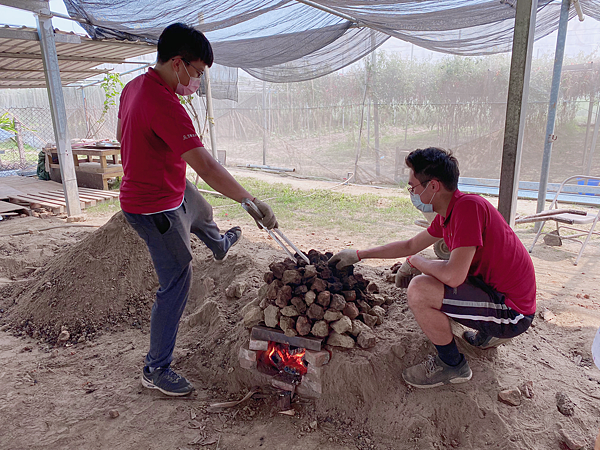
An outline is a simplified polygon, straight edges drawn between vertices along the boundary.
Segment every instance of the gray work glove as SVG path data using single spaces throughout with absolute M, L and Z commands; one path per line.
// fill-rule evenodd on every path
M 341 270 L 345 267 L 352 265 L 360 261 L 358 254 L 358 250 L 350 249 L 345 249 L 336 254 L 329 259 L 328 264 L 331 265 L 336 264 L 336 268 Z
M 413 277 L 422 273 L 422 272 L 415 268 L 410 265 L 407 259 L 398 270 L 396 274 L 395 281 L 396 286 L 402 288 L 407 288 L 409 284 Z
M 273 211 L 269 205 L 257 199 L 254 199 L 253 202 L 263 215 L 262 222 L 264 226 L 268 229 L 278 228 L 278 223 Z M 260 229 L 262 229 L 258 223 L 257 220 L 257 224 Z

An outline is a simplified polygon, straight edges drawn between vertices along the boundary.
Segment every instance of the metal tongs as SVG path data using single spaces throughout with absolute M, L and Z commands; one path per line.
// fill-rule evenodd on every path
M 255 204 L 248 198 L 242 200 L 242 206 L 258 224 L 261 227 L 279 244 L 292 259 L 296 259 L 294 255 L 284 244 L 281 239 L 283 239 L 308 265 L 310 261 L 306 255 L 300 250 L 277 228 L 270 230 L 261 222 L 264 216 Z

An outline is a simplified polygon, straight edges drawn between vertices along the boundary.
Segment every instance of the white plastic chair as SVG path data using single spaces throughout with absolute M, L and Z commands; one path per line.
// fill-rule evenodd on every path
M 535 215 L 535 220 L 524 220 L 520 223 L 527 221 L 541 221 L 542 225 L 539 229 L 531 246 L 529 252 L 531 253 L 547 221 L 552 220 L 556 222 L 556 230 L 555 234 L 561 239 L 572 240 L 581 243 L 581 248 L 573 265 L 577 265 L 583 251 L 592 235 L 600 235 L 600 232 L 594 230 L 600 216 L 600 211 L 595 212 L 575 211 L 563 212 L 567 210 L 559 210 L 558 203 L 559 195 L 566 193 L 562 190 L 570 181 L 583 179 L 588 181 L 600 178 L 598 177 L 579 175 L 566 178 L 560 185 L 552 201 L 549 209 Z M 560 234 L 560 228 L 572 230 L 576 232 L 575 234 L 563 235 Z M 575 226 L 588 225 L 591 224 L 590 230 Z M 584 240 L 579 239 L 585 236 Z M 570 188 L 575 187 L 571 184 Z

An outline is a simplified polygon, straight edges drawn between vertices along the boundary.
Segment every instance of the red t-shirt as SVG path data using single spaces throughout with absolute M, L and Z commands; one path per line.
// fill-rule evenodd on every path
M 121 121 L 121 156 L 124 173 L 120 190 L 120 200 L 122 209 L 128 213 L 147 214 L 175 208 L 181 204 L 185 189 L 186 162 L 180 157 L 184 153 L 202 145 L 191 120 L 175 93 L 153 69 L 149 68 L 148 72 L 133 79 L 126 85 L 121 94 L 118 117 Z
M 456 189 L 450 202 L 446 219 L 438 214 L 428 228 L 429 235 L 443 239 L 451 252 L 456 248 L 473 246 L 477 247 L 468 274 L 481 277 L 485 283 L 504 295 L 506 305 L 522 314 L 529 315 L 536 312 L 536 287 L 534 267 L 529 254 L 522 243 L 495 207 L 482 197 L 474 194 L 464 194 Z

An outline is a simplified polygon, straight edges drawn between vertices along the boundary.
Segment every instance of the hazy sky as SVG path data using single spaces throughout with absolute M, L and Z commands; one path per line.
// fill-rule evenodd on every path
M 565 52 L 570 57 L 582 52 L 587 55 L 595 51 L 599 53 L 595 56 L 600 58 L 600 23 L 587 16 L 582 23 L 576 17 L 569 22 Z M 398 52 L 404 57 L 410 57 L 412 49 L 414 59 L 437 58 L 445 55 L 420 48 L 400 40 L 393 38 L 387 41 L 381 48 L 390 52 Z M 32 13 L 3 6 L 0 7 L 1 24 L 36 27 L 36 21 Z M 551 54 L 555 52 L 557 31 L 534 43 L 534 57 L 540 56 L 545 53 Z M 53 21 L 54 27 L 64 31 L 73 31 L 79 33 L 84 33 L 83 29 L 75 22 L 54 17 Z M 66 8 L 62 0 L 50 0 L 51 11 L 67 14 Z

